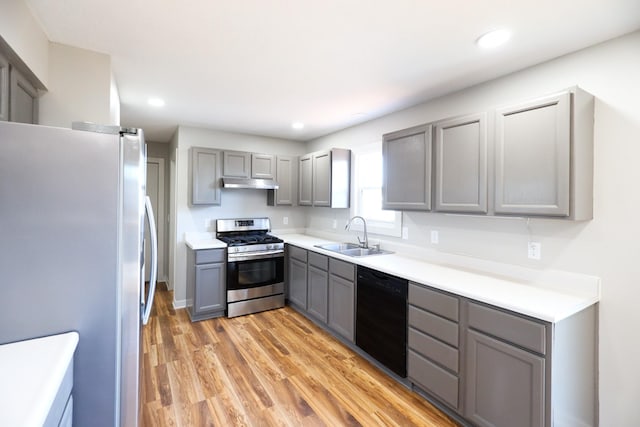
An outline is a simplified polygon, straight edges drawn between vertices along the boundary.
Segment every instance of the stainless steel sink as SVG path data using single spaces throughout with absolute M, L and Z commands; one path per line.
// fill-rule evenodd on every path
M 390 254 L 394 252 L 379 249 L 374 247 L 366 248 L 361 248 L 358 244 L 350 243 L 328 243 L 330 244 L 315 245 L 316 247 L 341 254 L 353 257 L 371 256 L 374 255 Z

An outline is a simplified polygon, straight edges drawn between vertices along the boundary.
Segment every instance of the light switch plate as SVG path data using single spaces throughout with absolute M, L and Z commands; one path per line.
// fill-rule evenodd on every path
M 404 226 L 402 228 L 402 239 L 408 239 L 409 232 L 408 227 Z
M 285 216 L 283 218 L 283 225 L 288 225 L 288 218 L 289 217 Z
M 431 230 L 431 232 L 430 239 L 432 244 L 439 244 L 439 232 L 436 230 Z

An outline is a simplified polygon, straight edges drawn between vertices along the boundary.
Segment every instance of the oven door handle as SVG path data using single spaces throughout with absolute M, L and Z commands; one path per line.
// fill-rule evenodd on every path
M 275 251 L 262 252 L 258 254 L 247 254 L 243 253 L 233 254 L 228 254 L 228 262 L 243 261 L 259 259 L 263 259 L 284 257 L 284 250 L 277 250 Z

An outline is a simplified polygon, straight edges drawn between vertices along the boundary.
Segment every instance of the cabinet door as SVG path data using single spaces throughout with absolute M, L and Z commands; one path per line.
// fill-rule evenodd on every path
M 290 302 L 305 310 L 307 309 L 307 264 L 297 259 L 289 258 L 289 282 L 288 297 Z
M 294 199 L 296 192 L 296 173 L 297 161 L 295 157 L 285 156 L 277 156 L 276 161 L 276 181 L 280 187 L 276 190 L 272 190 L 268 195 L 268 205 L 272 206 L 277 205 L 294 205 Z
M 0 55 L 0 121 L 9 121 L 9 64 L 4 56 Z
M 299 205 L 312 206 L 313 173 L 313 156 L 309 154 L 301 157 L 299 161 L 299 172 L 300 176 L 299 183 Z
M 545 360 L 541 357 L 476 332 L 469 330 L 466 336 L 466 386 L 465 417 L 480 426 L 495 427 L 544 427 L 545 393 Z
M 328 272 L 313 266 L 309 265 L 308 270 L 308 305 L 307 309 L 308 313 L 325 323 L 327 322 L 328 294 Z
M 383 209 L 412 210 L 431 210 L 431 202 L 432 125 L 427 125 L 420 126 L 384 135 L 383 140 Z
M 569 216 L 570 180 L 570 151 L 571 99 L 568 91 L 559 94 L 527 103 L 498 109 L 496 113 L 496 156 L 495 209 L 496 213 L 511 214 Z
M 276 163 L 275 156 L 266 154 L 251 154 L 251 177 L 258 179 L 274 179 L 276 172 Z
M 220 205 L 220 183 L 221 155 L 220 151 L 204 148 L 193 147 L 191 151 L 192 183 L 192 205 Z
M 194 311 L 198 314 L 214 311 L 220 311 L 226 309 L 226 301 L 225 266 L 224 262 L 215 264 L 210 264 L 196 265 L 195 289 L 194 302 Z
M 223 151 L 223 177 L 242 178 L 250 178 L 251 162 L 251 154 L 246 152 L 230 151 Z
M 38 97 L 36 88 L 13 67 L 10 68 L 10 121 L 34 124 L 38 124 Z
M 486 112 L 444 121 L 434 124 L 435 132 L 435 211 L 487 213 L 487 124 Z
M 331 161 L 331 154 L 330 150 L 325 152 L 313 154 L 313 189 L 312 194 L 314 206 L 331 206 L 331 182 L 332 178 Z
M 353 281 L 346 280 L 331 273 L 329 280 L 329 303 L 328 324 L 331 328 L 344 337 L 353 342 L 354 338 L 355 294 L 355 287 Z

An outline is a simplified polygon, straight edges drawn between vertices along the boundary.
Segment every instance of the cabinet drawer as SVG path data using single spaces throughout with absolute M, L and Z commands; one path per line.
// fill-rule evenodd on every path
M 458 350 L 431 337 L 411 327 L 408 329 L 408 342 L 409 348 L 436 362 L 455 373 L 459 373 L 459 354 Z
M 459 319 L 459 302 L 458 298 L 451 296 L 442 293 L 414 283 L 409 283 L 409 303 L 416 306 L 433 313 L 457 322 Z
M 470 327 L 488 334 L 505 340 L 525 348 L 542 354 L 546 354 L 546 328 L 544 324 L 535 322 L 527 319 L 473 303 L 468 303 L 468 323 Z
M 326 271 L 328 270 L 328 258 L 327 256 L 318 254 L 314 252 L 309 252 L 308 255 L 308 261 L 309 265 L 311 265 L 323 270 Z
M 454 408 L 458 408 L 458 378 L 454 375 L 439 367 L 412 350 L 409 350 L 408 359 L 408 377 L 423 388 Z
M 307 251 L 298 247 L 289 245 L 288 248 L 289 257 L 297 259 L 306 263 L 307 261 Z
M 195 264 L 215 263 L 224 262 L 226 261 L 225 249 L 208 249 L 206 250 L 199 250 L 195 251 Z
M 458 346 L 458 337 L 459 329 L 458 324 L 425 311 L 410 305 L 408 318 L 410 326 L 449 344 L 457 348 Z
M 329 267 L 331 274 L 339 276 L 350 281 L 355 281 L 355 267 L 353 264 L 332 258 L 329 258 Z

